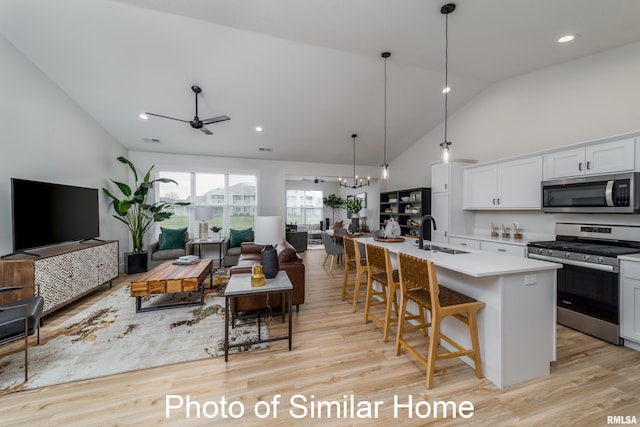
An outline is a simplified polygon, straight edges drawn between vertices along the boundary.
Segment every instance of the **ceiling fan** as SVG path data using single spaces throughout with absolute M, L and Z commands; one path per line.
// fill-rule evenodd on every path
M 202 120 L 199 119 L 198 114 L 198 94 L 202 92 L 201 88 L 195 85 L 194 84 L 191 88 L 195 95 L 195 115 L 193 120 L 184 120 L 153 113 L 145 112 L 145 114 L 159 117 L 178 121 L 188 123 L 190 124 L 192 128 L 197 129 L 208 135 L 214 134 L 208 129 L 204 126 L 211 124 L 224 121 L 230 120 L 230 117 L 223 115 L 210 118 Z
M 322 178 L 318 178 L 316 175 L 315 179 L 304 178 L 301 180 L 306 181 L 312 181 L 316 184 L 323 182 L 325 182 L 326 181 Z

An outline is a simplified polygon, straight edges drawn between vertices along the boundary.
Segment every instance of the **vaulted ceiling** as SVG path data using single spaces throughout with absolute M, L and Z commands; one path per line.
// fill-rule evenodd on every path
M 384 63 L 380 52 L 391 51 L 387 66 L 387 160 L 392 160 L 444 120 L 444 67 L 445 19 L 439 9 L 445 1 L 421 0 L 65 0 L 1 0 L 0 5 L 0 32 L 114 137 L 131 150 L 348 164 L 353 161 L 351 133 L 358 133 L 356 162 L 363 165 L 377 165 L 382 163 L 384 132 Z M 449 16 L 449 114 L 453 113 L 494 82 L 640 40 L 640 0 L 458 0 L 456 11 Z M 152 117 L 144 122 L 137 114 L 146 111 L 187 120 L 194 118 L 193 84 L 202 87 L 198 111 L 200 119 L 225 114 L 232 120 L 207 126 L 214 134 L 209 136 L 181 122 Z M 575 41 L 562 45 L 555 41 L 566 33 L 579 34 Z M 160 143 L 145 143 L 144 138 L 156 138 Z

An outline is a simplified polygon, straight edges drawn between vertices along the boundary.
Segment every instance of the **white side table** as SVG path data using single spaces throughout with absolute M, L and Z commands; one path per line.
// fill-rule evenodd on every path
M 228 362 L 228 354 L 229 348 L 238 347 L 249 344 L 262 343 L 280 340 L 288 339 L 289 343 L 289 351 L 291 351 L 292 345 L 292 294 L 293 286 L 286 272 L 281 270 L 274 279 L 266 279 L 265 285 L 260 287 L 251 287 L 251 274 L 232 274 L 225 291 L 225 337 L 224 341 L 225 357 L 225 362 Z M 287 300 L 288 316 L 288 334 L 266 339 L 261 339 L 260 326 L 260 321 L 258 316 L 258 340 L 229 345 L 229 327 L 230 309 L 232 300 L 239 296 L 269 294 L 271 293 L 279 293 L 283 296 L 281 305 L 284 323 L 285 309 L 285 295 Z

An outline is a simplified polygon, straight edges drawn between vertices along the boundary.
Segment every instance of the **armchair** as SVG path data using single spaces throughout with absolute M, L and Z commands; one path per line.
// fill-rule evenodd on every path
M 28 379 L 28 337 L 37 332 L 37 345 L 40 341 L 39 332 L 39 326 L 44 304 L 44 298 L 41 296 L 32 296 L 24 298 L 21 292 L 26 287 L 22 286 L 7 286 L 0 288 L 0 291 L 2 304 L 0 304 L 0 345 L 11 343 L 24 338 L 24 350 L 25 360 L 24 364 L 25 376 L 25 383 Z M 12 301 L 11 293 L 18 298 Z
M 168 260 L 174 260 L 181 256 L 193 254 L 193 245 L 188 233 L 185 234 L 185 238 L 184 247 L 180 248 L 164 249 L 160 249 L 162 241 L 162 233 L 160 233 L 158 237 L 158 241 L 150 244 L 147 250 L 147 267 L 149 270 Z

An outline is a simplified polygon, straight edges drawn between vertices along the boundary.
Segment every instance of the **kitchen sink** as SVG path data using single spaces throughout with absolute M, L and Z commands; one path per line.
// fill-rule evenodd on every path
M 430 250 L 436 252 L 441 252 L 449 254 L 462 254 L 469 253 L 469 252 L 461 250 L 446 247 L 442 247 L 435 245 L 431 245 L 424 247 L 424 250 Z

